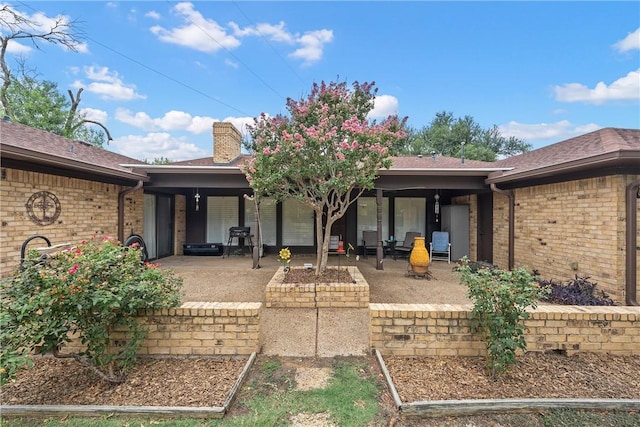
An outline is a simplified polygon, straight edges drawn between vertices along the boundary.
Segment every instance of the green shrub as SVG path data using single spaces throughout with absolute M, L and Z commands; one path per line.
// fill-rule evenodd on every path
M 20 269 L 11 277 L 0 282 L 2 313 L 0 317 L 0 382 L 3 383 L 15 375 L 18 367 L 28 364 L 29 352 L 50 353 L 59 357 L 71 357 L 91 368 L 100 376 L 110 382 L 123 382 L 128 369 L 132 366 L 146 331 L 135 319 L 140 309 L 157 309 L 179 305 L 182 279 L 175 276 L 172 271 L 159 269 L 157 264 L 141 262 L 140 248 L 124 248 L 115 239 L 95 238 L 50 256 L 41 256 L 38 251 L 30 251 Z M 71 341 L 71 334 L 87 348 L 83 352 L 61 355 L 63 344 Z M 113 342 L 110 335 L 115 329 L 126 331 L 126 339 Z
M 523 268 L 508 271 L 492 268 L 477 268 L 467 262 L 456 268 L 461 274 L 461 281 L 467 288 L 467 295 L 472 301 L 474 305 L 470 318 L 472 328 L 480 334 L 485 342 L 487 353 L 487 367 L 492 378 L 501 373 L 507 371 L 512 364 L 516 362 L 516 354 L 518 350 L 526 350 L 526 344 L 523 321 L 529 317 L 528 307 L 535 308 L 538 301 L 547 291 L 539 287 L 532 275 Z

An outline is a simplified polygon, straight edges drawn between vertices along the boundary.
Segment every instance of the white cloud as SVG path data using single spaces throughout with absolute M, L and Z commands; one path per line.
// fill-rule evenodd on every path
M 78 112 L 82 115 L 87 119 L 96 121 L 104 125 L 106 125 L 108 118 L 108 113 L 102 110 L 91 108 L 83 108 Z
M 97 67 L 92 66 L 84 68 L 85 77 L 93 81 L 88 84 L 80 80 L 76 80 L 72 85 L 75 89 L 82 87 L 89 92 L 96 94 L 101 98 L 107 100 L 127 101 L 135 99 L 146 99 L 146 96 L 137 93 L 135 85 L 125 84 L 119 75 L 116 71 L 111 71 L 106 67 Z
M 159 20 L 161 17 L 161 15 L 157 12 L 154 10 L 152 10 L 145 13 L 144 16 L 150 18 L 150 19 Z
M 539 140 L 554 140 L 556 142 L 579 135 L 594 131 L 602 128 L 602 126 L 592 123 L 581 125 L 573 124 L 565 119 L 554 123 L 547 123 L 529 124 L 519 123 L 515 121 L 511 121 L 506 124 L 498 126 L 501 134 L 506 137 L 511 137 L 511 136 L 525 140 L 525 142 Z
M 398 112 L 398 100 L 396 97 L 389 95 L 380 95 L 375 97 L 374 104 L 374 108 L 369 112 L 368 117 L 372 119 L 384 119 L 391 115 L 396 115 Z
M 28 54 L 34 50 L 31 46 L 24 45 L 13 40 L 9 40 L 7 44 L 7 52 L 10 54 L 18 56 Z
M 228 66 L 236 69 L 239 68 L 239 64 L 238 63 L 227 58 L 227 59 L 224 60 L 224 63 Z
M 123 155 L 137 159 L 151 161 L 157 158 L 164 157 L 169 159 L 175 161 L 205 157 L 211 153 L 200 148 L 194 144 L 189 142 L 183 137 L 177 138 L 167 133 L 149 133 L 146 135 L 128 135 L 123 137 L 119 137 L 110 142 L 110 146 L 117 152 Z
M 254 36 L 264 37 L 276 42 L 293 43 L 295 38 L 293 34 L 289 33 L 285 28 L 285 23 L 281 21 L 276 25 L 265 23 L 260 23 L 253 27 L 249 26 L 242 29 L 234 22 L 230 22 L 229 25 L 232 29 L 234 34 L 239 37 Z
M 184 18 L 185 23 L 183 26 L 167 29 L 158 25 L 150 28 L 151 32 L 164 42 L 180 45 L 204 52 L 215 52 L 221 49 L 232 49 L 240 46 L 240 41 L 235 37 L 227 33 L 216 21 L 204 18 L 200 13 L 195 10 L 192 3 L 185 2 L 174 5 L 173 10 Z
M 614 49 L 620 52 L 626 52 L 632 50 L 640 50 L 640 27 L 633 32 L 634 33 L 629 33 L 625 38 L 619 41 L 613 45 Z
M 626 76 L 622 77 L 608 85 L 602 81 L 597 83 L 595 87 L 591 89 L 580 83 L 570 83 L 554 87 L 556 100 L 563 102 L 585 102 L 595 104 L 601 104 L 607 101 L 616 100 L 640 100 L 640 69 L 629 72 Z
M 303 59 L 306 66 L 321 59 L 323 54 L 324 45 L 331 42 L 333 39 L 333 31 L 324 29 L 323 30 L 311 31 L 296 39 L 296 42 L 302 46 L 288 56 L 295 58 Z
M 254 117 L 228 117 L 222 120 L 224 122 L 229 122 L 233 124 L 240 132 L 245 138 L 248 134 L 248 131 L 246 127 L 248 125 L 254 125 Z
M 198 116 L 192 116 L 188 113 L 174 110 L 165 113 L 163 117 L 153 118 L 144 112 L 138 112 L 134 114 L 128 110 L 120 108 L 116 110 L 115 118 L 120 121 L 135 127 L 149 131 L 161 130 L 166 131 L 187 131 L 194 134 L 201 134 L 207 132 L 211 132 L 213 122 L 218 120 L 210 117 Z

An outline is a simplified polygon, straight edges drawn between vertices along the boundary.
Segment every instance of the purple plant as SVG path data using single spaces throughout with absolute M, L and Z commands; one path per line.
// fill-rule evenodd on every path
M 591 277 L 581 277 L 577 275 L 572 279 L 562 282 L 556 282 L 551 279 L 547 280 L 536 278 L 538 283 L 541 288 L 547 288 L 551 291 L 541 300 L 543 301 L 555 304 L 564 305 L 601 306 L 611 306 L 616 304 L 604 291 L 596 290 L 597 283 L 593 283 L 588 280 Z

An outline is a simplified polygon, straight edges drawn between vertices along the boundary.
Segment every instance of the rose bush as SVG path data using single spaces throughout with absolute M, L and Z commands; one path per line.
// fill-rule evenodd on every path
M 0 382 L 3 383 L 15 376 L 19 367 L 29 363 L 30 352 L 50 353 L 58 357 L 73 357 L 79 362 L 90 367 L 101 377 L 111 382 L 123 382 L 128 369 L 133 365 L 138 350 L 146 332 L 136 319 L 139 310 L 171 307 L 179 304 L 182 280 L 171 271 L 158 268 L 157 264 L 142 262 L 140 247 L 124 247 L 115 239 L 95 237 L 72 248 L 47 256 L 41 256 L 38 251 L 30 251 L 20 269 L 9 278 L 0 282 L 0 295 L 2 306 L 0 321 Z M 86 349 L 78 353 L 62 354 L 64 344 L 76 338 Z M 110 338 L 115 329 L 125 332 L 127 339 L 115 342 Z
M 511 365 L 515 363 L 518 350 L 522 351 L 526 350 L 525 329 L 523 321 L 529 318 L 528 307 L 535 308 L 538 300 L 546 295 L 547 291 L 538 285 L 531 274 L 524 268 L 507 271 L 494 268 L 479 268 L 464 258 L 462 264 L 455 269 L 461 274 L 461 283 L 467 286 L 467 295 L 474 304 L 470 317 L 471 327 L 481 335 L 484 341 L 487 352 L 487 367 L 492 378 L 508 370 Z

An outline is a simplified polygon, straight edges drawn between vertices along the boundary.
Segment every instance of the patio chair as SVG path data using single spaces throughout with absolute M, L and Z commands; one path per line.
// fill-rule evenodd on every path
M 420 237 L 422 233 L 418 232 L 406 232 L 402 245 L 396 245 L 395 250 L 396 255 L 404 255 L 409 256 L 413 248 L 414 242 L 415 237 Z
M 331 235 L 330 237 L 329 248 L 329 252 L 333 252 L 332 253 L 337 251 L 339 247 L 339 243 L 340 237 L 336 235 Z
M 451 261 L 451 244 L 449 240 L 449 233 L 441 231 L 434 231 L 432 234 L 432 240 L 430 244 L 430 260 L 447 260 L 449 264 Z
M 377 234 L 378 234 L 377 230 L 364 230 L 363 233 L 362 243 L 363 245 L 363 254 L 365 258 L 368 256 L 369 251 L 373 251 L 373 253 L 376 253 L 378 244 L 377 238 Z

